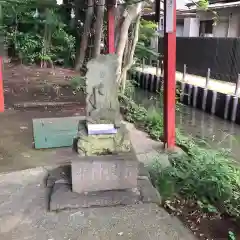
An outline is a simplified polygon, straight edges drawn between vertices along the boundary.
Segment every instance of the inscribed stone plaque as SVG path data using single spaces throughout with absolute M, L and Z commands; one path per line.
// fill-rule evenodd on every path
M 131 155 L 126 155 L 126 159 L 119 159 L 114 156 L 111 157 L 109 156 L 87 157 L 83 159 L 76 160 L 72 162 L 72 187 L 74 192 L 81 193 L 94 191 L 98 191 L 120 189 L 126 189 L 135 188 L 137 185 L 138 167 L 138 163 L 137 159 L 129 157 Z

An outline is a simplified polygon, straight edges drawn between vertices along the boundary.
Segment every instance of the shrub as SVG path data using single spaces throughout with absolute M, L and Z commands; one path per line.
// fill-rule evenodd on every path
M 223 213 L 227 213 L 232 216 L 240 216 L 240 171 L 239 167 L 234 165 L 230 159 L 226 158 L 225 154 L 220 152 L 196 147 L 194 150 L 195 154 L 192 156 L 184 155 L 176 157 L 176 156 L 171 159 L 172 166 L 162 169 L 160 164 L 157 162 L 151 166 L 151 172 L 153 176 L 153 180 L 155 184 L 159 189 L 167 198 L 172 197 L 176 194 L 186 198 L 211 204 L 215 206 Z

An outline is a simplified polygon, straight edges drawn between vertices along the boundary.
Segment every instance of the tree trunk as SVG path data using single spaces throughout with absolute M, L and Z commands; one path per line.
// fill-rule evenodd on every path
M 44 30 L 43 42 L 42 51 L 41 68 L 47 68 L 47 63 L 50 63 L 52 66 L 51 62 L 52 64 L 49 54 L 49 50 L 51 43 L 52 30 L 50 22 L 51 14 L 52 14 L 50 10 L 47 8 L 45 11 L 46 23 L 45 21 Z
M 94 46 L 93 51 L 93 58 L 95 58 L 100 55 L 101 47 L 102 33 L 103 27 L 104 9 L 105 0 L 98 0 L 96 5 L 97 7 L 97 16 L 95 26 Z
M 120 36 L 120 31 L 124 18 L 122 16 L 124 11 L 124 7 L 121 5 L 119 5 L 116 10 L 115 13 L 115 49 L 117 48 Z
M 118 56 L 118 75 L 117 82 L 120 84 L 122 76 L 121 72 L 123 58 L 125 46 L 128 39 L 128 31 L 131 24 L 134 19 L 136 19 L 137 16 L 139 16 L 144 6 L 144 2 L 138 2 L 138 3 L 128 6 L 123 15 L 124 19 L 120 30 L 120 37 L 117 48 L 116 52 Z
M 128 70 L 130 69 L 133 63 L 133 59 L 136 46 L 137 42 L 138 42 L 139 32 L 140 20 L 141 16 L 140 14 L 137 18 L 134 31 L 133 37 L 132 42 L 131 40 L 132 45 L 128 47 L 128 53 L 129 53 L 127 58 L 125 62 L 125 64 L 122 70 L 120 78 L 120 81 L 122 85 L 122 92 L 124 93 L 126 85 L 127 75 Z
M 80 52 L 79 57 L 77 63 L 75 67 L 75 70 L 79 71 L 82 68 L 84 61 L 86 53 L 87 46 L 88 44 L 88 40 L 90 32 L 93 15 L 93 0 L 88 0 L 88 8 L 86 14 L 84 26 L 84 30 L 82 34 L 81 43 Z

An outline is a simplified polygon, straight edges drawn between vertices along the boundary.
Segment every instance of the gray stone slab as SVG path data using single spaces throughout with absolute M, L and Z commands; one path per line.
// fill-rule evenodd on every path
M 69 184 L 71 184 L 71 165 L 64 165 L 50 170 L 48 176 L 46 178 L 46 186 L 51 188 L 52 187 L 53 187 L 56 182 L 64 183 Z
M 153 150 L 145 153 L 137 154 L 137 157 L 138 161 L 143 163 L 147 165 L 151 164 L 153 162 L 158 159 L 159 159 L 159 156 L 163 153 L 156 152 L 158 151 L 151 149 Z
M 126 126 L 130 133 L 130 136 L 133 147 L 137 155 L 149 153 L 154 151 L 161 152 L 164 150 L 164 145 L 163 143 L 159 141 L 155 141 L 151 139 L 147 133 L 139 130 L 140 129 L 136 129 L 134 125 L 130 123 L 126 122 L 125 121 Z
M 108 155 L 85 157 L 80 157 L 72 160 L 71 166 L 72 172 L 72 187 L 73 191 L 81 194 L 85 192 L 95 191 L 116 190 L 136 188 L 137 186 L 138 166 L 138 162 L 133 151 L 132 152 L 114 155 Z
M 114 191 L 105 191 L 91 192 L 87 194 L 78 194 L 72 191 L 70 185 L 66 184 L 58 184 L 60 183 L 54 185 L 52 195 L 51 193 L 50 211 L 59 211 L 69 209 L 83 208 L 96 207 L 108 207 L 120 205 L 132 205 L 138 203 L 140 200 L 140 192 L 132 190 Z
M 150 178 L 150 175 L 146 167 L 145 167 L 143 162 L 139 162 L 139 167 L 138 176 L 145 176 L 149 178 Z
M 155 203 L 160 205 L 162 201 L 161 197 L 159 193 L 156 188 L 154 188 L 149 179 L 144 178 L 146 179 L 140 178 L 142 179 L 138 179 L 138 188 L 140 192 L 141 196 L 141 198 L 142 202 L 147 203 Z

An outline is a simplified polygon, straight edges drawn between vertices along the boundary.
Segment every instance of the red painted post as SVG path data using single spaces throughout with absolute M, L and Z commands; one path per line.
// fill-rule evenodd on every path
M 114 10 L 114 6 L 110 5 L 109 7 L 108 5 L 108 9 L 107 13 L 108 15 L 108 20 L 107 27 L 108 25 L 107 39 L 107 43 L 108 53 L 111 54 L 115 53 L 115 43 L 114 39 L 115 21 Z
M 168 149 L 174 148 L 175 144 L 175 105 L 176 83 L 175 77 L 176 67 L 176 0 L 165 0 L 164 9 L 164 27 L 165 25 L 164 32 L 164 138 L 166 146 Z
M 2 69 L 3 60 L 1 56 L 0 57 L 0 112 L 4 112 L 4 95 L 3 80 L 3 67 Z

